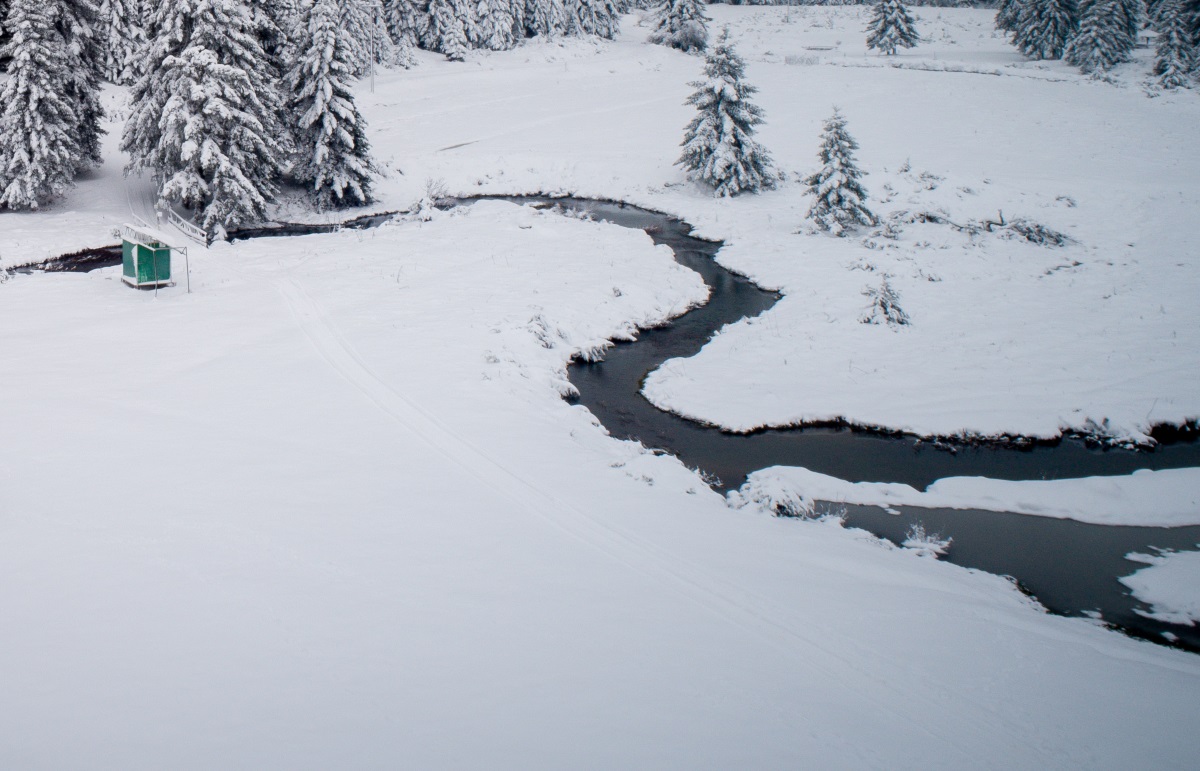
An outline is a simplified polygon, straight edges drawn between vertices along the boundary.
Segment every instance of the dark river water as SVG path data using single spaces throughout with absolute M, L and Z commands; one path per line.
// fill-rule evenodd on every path
M 1128 474 L 1135 470 L 1200 466 L 1200 444 L 1193 438 L 1161 444 L 1151 452 L 1099 448 L 1073 437 L 1056 443 L 947 445 L 844 426 L 809 427 L 733 434 L 658 410 L 639 394 L 644 377 L 669 358 L 694 356 L 722 325 L 766 312 L 780 297 L 721 267 L 713 258 L 722 244 L 691 238 L 689 225 L 667 216 L 626 205 L 590 200 L 495 196 L 502 200 L 575 210 L 618 225 L 645 230 L 656 243 L 670 245 L 678 262 L 700 274 L 711 290 L 710 301 L 662 327 L 643 331 L 636 341 L 614 345 L 602 362 L 572 364 L 568 375 L 580 394 L 573 400 L 587 407 L 615 438 L 638 440 L 648 447 L 664 450 L 706 473 L 719 491 L 738 488 L 750 472 L 772 466 L 798 466 L 851 481 L 902 482 L 919 489 L 946 476 L 983 476 L 1017 481 Z M 1146 566 L 1124 558 L 1128 553 L 1200 549 L 1200 526 L 1172 528 L 1107 526 L 1001 512 L 905 508 L 893 513 L 869 506 L 837 506 L 837 512 L 847 524 L 900 544 L 913 524 L 954 539 L 942 560 L 1008 577 L 1053 613 L 1096 618 L 1113 629 L 1200 653 L 1200 629 L 1154 621 L 1137 612 L 1146 610 L 1117 579 Z M 58 258 L 36 268 L 48 271 L 83 271 L 121 264 L 120 248 L 107 247 Z M 234 233 L 236 239 L 330 232 L 336 225 L 282 225 Z M 358 229 L 387 222 L 391 214 L 361 217 L 345 224 Z

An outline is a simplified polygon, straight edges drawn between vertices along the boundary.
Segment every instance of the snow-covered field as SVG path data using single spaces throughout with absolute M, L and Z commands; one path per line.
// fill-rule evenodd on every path
M 419 767 L 1189 767 L 1200 750 L 1200 659 L 1041 612 L 1004 579 L 929 560 L 828 522 L 797 523 L 730 506 L 677 461 L 607 437 L 585 410 L 562 402 L 565 361 L 575 352 L 679 313 L 705 296 L 701 283 L 638 233 L 492 202 L 459 213 L 327 236 L 249 241 L 192 252 L 192 291 L 131 292 L 112 269 L 84 275 L 16 275 L 0 287 L 0 600 L 0 767 Z M 1072 236 L 1076 244 L 1055 250 L 928 225 L 906 226 L 889 249 L 798 233 L 807 204 L 794 178 L 777 193 L 729 201 L 708 199 L 672 168 L 699 60 L 645 44 L 631 20 L 618 42 L 535 45 L 454 65 L 426 56 L 417 70 L 383 74 L 359 92 L 379 158 L 390 167 L 377 210 L 406 208 L 433 178 L 455 193 L 557 191 L 624 199 L 680 215 L 728 243 L 720 258 L 788 296 L 761 320 L 729 328 L 693 362 L 670 364 L 649 390 L 681 411 L 738 427 L 831 415 L 919 431 L 1048 434 L 1108 418 L 1112 434 L 1138 438 L 1150 423 L 1197 415 L 1196 238 L 1186 228 L 1200 196 L 1191 141 L 1200 105 L 1193 93 L 1146 98 L 1131 67 L 1113 84 L 1087 82 L 1059 65 L 1026 65 L 992 33 L 987 12 L 920 9 L 929 42 L 890 67 L 863 53 L 859 9 L 711 8 L 741 42 L 769 122 L 760 136 L 787 171 L 812 169 L 820 123 L 836 102 L 848 116 L 879 212 L 944 209 L 952 221 L 1022 215 Z M 110 139 L 109 163 L 48 212 L 0 215 L 0 260 L 9 265 L 102 243 L 139 203 Z M 898 332 L 857 323 L 864 288 L 888 271 L 914 324 Z

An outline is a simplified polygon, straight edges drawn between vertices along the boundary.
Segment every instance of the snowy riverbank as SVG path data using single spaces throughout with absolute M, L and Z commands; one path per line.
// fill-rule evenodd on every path
M 1114 634 L 1087 620 L 1048 616 L 1004 579 L 917 556 L 827 522 L 797 523 L 731 507 L 677 460 L 607 436 L 587 411 L 560 400 L 568 356 L 680 313 L 705 295 L 699 281 L 641 234 L 494 202 L 458 214 L 340 234 L 226 244 L 192 251 L 192 292 L 139 293 L 121 285 L 116 269 L 76 275 L 17 275 L 0 284 L 0 603 L 7 627 L 0 644 L 0 766 L 225 767 L 765 767 L 1187 767 L 1200 751 L 1195 724 L 1200 658 Z M 1113 435 L 1139 438 L 1149 423 L 1196 416 L 1196 240 L 1187 225 L 1200 199 L 1191 140 L 1200 105 L 1194 93 L 1145 98 L 1132 64 L 1111 84 L 1089 82 L 1064 66 L 1026 64 L 990 31 L 988 11 L 919 9 L 930 42 L 887 66 L 862 51 L 863 9 L 711 7 L 718 23 L 730 22 L 769 120 L 760 137 L 788 172 L 811 170 L 821 121 L 836 101 L 848 117 L 880 211 L 943 209 L 956 224 L 996 213 L 1032 218 L 1074 239 L 1057 249 L 915 224 L 881 247 L 799 234 L 807 204 L 795 179 L 766 196 L 715 202 L 672 167 L 700 60 L 650 45 L 630 19 L 617 42 L 534 44 L 456 65 L 425 54 L 417 70 L 384 74 L 358 91 L 386 177 L 377 210 L 407 208 L 432 177 L 454 194 L 555 191 L 626 200 L 680 215 L 726 245 L 721 260 L 788 295 L 762 319 L 730 326 L 695 361 L 671 363 L 648 388 L 677 409 L 737 427 L 829 414 L 896 427 L 1045 434 L 1106 419 Z M 0 214 L 0 259 L 7 265 L 100 244 L 138 205 L 137 186 L 124 183 L 112 124 L 105 165 L 59 204 L 38 214 Z M 859 324 L 863 289 L 889 272 L 914 323 L 900 332 Z

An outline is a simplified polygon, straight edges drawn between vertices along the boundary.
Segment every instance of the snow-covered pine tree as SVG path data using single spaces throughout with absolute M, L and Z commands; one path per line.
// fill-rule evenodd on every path
M 842 237 L 855 225 L 874 225 L 877 219 L 866 207 L 867 192 L 859 181 L 864 174 L 856 165 L 852 152 L 859 146 L 846 129 L 846 120 L 835 107 L 833 115 L 825 122 L 819 156 L 823 167 L 804 181 L 815 200 L 807 216 L 821 229 Z
M 105 116 L 100 100 L 100 84 L 102 77 L 103 43 L 98 34 L 99 15 L 94 0 L 54 0 L 57 7 L 56 27 L 65 44 L 67 79 L 64 88 L 66 97 L 72 101 L 77 121 L 74 131 L 79 149 L 78 170 L 99 166 L 102 162 L 101 138 L 105 132 L 101 127 Z
M 413 50 L 417 48 L 423 36 L 424 30 L 428 24 L 428 3 L 423 0 L 384 0 L 385 24 L 389 34 L 398 51 L 401 52 L 401 57 L 411 61 Z
M 365 204 L 371 201 L 372 175 L 376 170 L 370 155 L 364 120 L 357 110 L 349 83 L 352 76 L 350 63 L 351 47 L 341 26 L 337 0 L 317 0 L 305 10 L 297 37 L 297 60 L 287 75 L 290 114 L 299 115 L 296 133 L 296 159 L 291 173 L 296 180 L 308 187 L 319 208 L 338 208 Z
M 1196 63 L 1195 51 L 1192 43 L 1182 5 L 1180 0 L 1163 0 L 1157 9 L 1155 25 L 1158 36 L 1154 73 L 1163 87 L 1170 89 L 1187 86 L 1191 80 Z
M 294 35 L 297 22 L 298 9 L 296 0 L 259 0 L 251 5 L 252 16 L 261 46 L 272 68 L 282 76 L 293 58 L 291 39 Z
M 1145 0 L 1117 0 L 1117 12 L 1122 30 L 1128 41 L 1128 49 L 1122 61 L 1130 60 L 1130 55 L 1137 44 L 1137 38 L 1139 33 L 1146 24 L 1147 14 L 1147 5 Z
M 443 53 L 451 61 L 464 61 L 469 47 L 466 31 L 467 24 L 473 13 L 469 0 L 431 0 L 429 8 L 429 23 L 425 31 L 424 47 Z
M 474 5 L 473 24 L 467 28 L 468 40 L 475 47 L 497 51 L 512 49 L 516 43 L 515 32 L 519 27 L 514 11 L 515 7 L 512 0 L 472 0 Z
M 0 183 L 0 208 L 34 209 L 60 195 L 70 186 L 79 166 L 80 149 L 75 131 L 78 121 L 75 101 L 68 97 L 67 47 L 55 25 L 55 7 L 44 0 L 11 0 L 4 26 L 12 33 L 0 51 L 0 58 L 10 58 L 7 78 L 0 93 Z
M 652 21 L 654 27 L 648 39 L 651 43 L 665 45 L 686 52 L 698 51 L 702 52 L 706 49 L 708 41 L 708 26 L 709 18 L 705 13 L 701 0 L 663 0 L 653 14 Z
M 365 75 L 376 65 L 391 62 L 395 55 L 390 34 L 386 25 L 386 16 L 381 0 L 342 0 L 340 5 L 342 12 L 342 23 L 347 33 L 347 39 L 351 49 L 351 65 L 355 76 Z
M 696 90 L 686 102 L 699 110 L 686 129 L 682 156 L 675 162 L 690 172 L 690 176 L 712 187 L 715 195 L 722 197 L 773 188 L 777 179 L 769 153 L 752 138 L 756 127 L 764 122 L 762 110 L 749 99 L 758 90 L 744 81 L 745 63 L 735 52 L 729 40 L 729 29 L 725 28 L 705 60 L 705 80 L 690 83 Z
M 1011 33 L 1015 32 L 1018 26 L 1020 17 L 1025 5 L 1025 0 L 999 0 L 995 20 L 995 28 L 1000 31 Z
M 181 204 L 195 212 L 194 217 L 212 240 L 237 223 L 264 219 L 267 202 L 273 198 L 287 158 L 287 141 L 278 121 L 282 100 L 246 0 L 177 0 L 159 7 L 152 24 L 155 36 L 146 72 L 131 89 L 131 111 L 120 146 L 130 154 L 129 170 L 150 170 L 158 184 L 160 199 Z
M 905 5 L 899 0 L 880 0 L 875 7 L 867 29 L 868 33 L 867 44 L 868 49 L 877 49 L 885 55 L 893 55 L 898 47 L 911 48 L 921 41 L 915 27 L 915 21 Z
M 1078 28 L 1078 15 L 1075 0 L 1026 0 L 1025 10 L 1020 16 L 1013 40 L 1014 45 L 1025 55 L 1034 59 L 1060 59 L 1067 44 Z
M 526 0 L 524 15 L 525 31 L 528 36 L 541 36 L 549 38 L 565 34 L 568 28 L 568 20 L 563 0 Z
M 1188 25 L 1189 35 L 1194 47 L 1200 48 L 1200 0 L 1185 0 L 1183 7 L 1185 23 Z
M 140 0 L 100 0 L 98 8 L 100 37 L 105 43 L 102 49 L 102 65 L 104 77 L 111 82 L 122 85 L 130 85 L 140 73 L 138 69 L 141 53 L 147 42 L 142 23 Z
M 1064 49 L 1063 58 L 1085 73 L 1096 73 L 1105 71 L 1126 59 L 1134 41 L 1129 38 L 1122 11 L 1118 5 L 1118 0 L 1089 0 L 1082 6 L 1079 29 Z
M 615 0 L 563 0 L 568 20 L 567 24 L 568 34 L 575 35 L 594 35 L 607 39 L 613 39 L 619 30 L 620 16 Z

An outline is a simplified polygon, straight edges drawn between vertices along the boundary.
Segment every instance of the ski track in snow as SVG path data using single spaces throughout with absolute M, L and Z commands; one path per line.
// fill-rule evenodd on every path
M 726 582 L 718 583 L 698 567 L 643 540 L 617 530 L 521 477 L 388 385 L 361 358 L 296 277 L 276 281 L 274 285 L 314 351 L 350 385 L 402 427 L 483 484 L 555 528 L 631 570 L 651 578 L 666 578 L 679 594 L 734 625 L 795 656 L 797 643 L 847 667 L 862 679 L 856 684 L 844 683 L 866 701 L 887 710 L 917 731 L 939 741 L 941 747 L 956 746 L 967 761 L 973 758 L 971 736 L 985 737 L 993 728 L 977 720 L 970 725 L 938 730 L 889 707 L 885 701 L 871 694 L 881 690 L 892 691 L 908 701 L 934 702 L 933 694 L 902 694 L 884 680 L 873 676 L 859 663 L 866 660 L 886 669 L 904 667 L 904 662 L 880 655 L 880 650 L 857 644 L 851 649 L 834 649 L 820 641 L 819 633 L 799 629 L 780 618 L 761 597 Z M 973 700 L 979 709 L 1015 731 L 1020 729 L 987 702 Z M 1116 653 L 1088 641 L 1087 646 L 1117 658 L 1142 661 L 1144 657 L 1133 652 Z M 966 698 L 964 694 L 939 690 L 943 706 Z M 834 668 L 805 656 L 806 666 L 815 666 L 830 674 Z M 1043 631 L 1047 637 L 1066 640 L 1069 634 Z M 920 714 L 949 714 L 952 710 L 916 710 Z M 1190 673 L 1191 669 L 1183 666 L 1178 671 Z
M 974 720 L 971 725 L 939 730 L 893 708 L 872 693 L 884 688 L 911 702 L 918 696 L 901 693 L 883 679 L 873 678 L 857 663 L 863 660 L 879 663 L 879 651 L 859 647 L 860 658 L 835 650 L 774 616 L 759 599 L 738 588 L 718 585 L 698 568 L 641 540 L 613 529 L 517 475 L 385 383 L 367 366 L 337 330 L 324 311 L 294 277 L 273 283 L 298 325 L 317 353 L 345 380 L 395 422 L 483 484 L 518 504 L 519 509 L 535 513 L 540 519 L 630 569 L 648 577 L 668 579 L 680 594 L 734 625 L 795 656 L 797 642 L 848 667 L 864 680 L 851 686 L 864 700 L 888 711 L 920 733 L 927 734 L 943 748 L 955 745 L 967 762 L 971 759 L 972 737 L 985 738 L 993 728 Z M 818 666 L 831 676 L 836 670 L 805 657 L 806 666 Z M 975 703 L 1002 722 L 1003 715 L 983 702 Z M 948 701 L 962 700 L 963 694 L 945 694 Z M 932 710 L 947 715 L 949 710 Z

